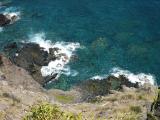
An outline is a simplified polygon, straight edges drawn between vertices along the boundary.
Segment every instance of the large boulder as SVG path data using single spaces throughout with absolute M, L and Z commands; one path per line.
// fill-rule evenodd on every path
M 0 15 L 0 25 L 1 27 L 6 25 L 10 23 L 12 21 L 5 16 L 6 15 L 0 14 Z
M 20 44 L 14 43 L 9 43 L 11 44 L 7 45 L 6 46 L 4 49 L 5 53 L 9 56 L 10 60 L 18 66 L 23 68 L 28 71 L 37 82 L 44 86 L 47 83 L 55 78 L 56 78 L 57 74 L 53 74 L 52 76 L 47 76 L 43 77 L 41 73 L 41 67 L 43 66 L 47 66 L 48 64 L 52 59 L 53 62 L 56 58 L 55 54 L 54 56 L 54 51 L 57 49 L 53 49 L 51 48 L 49 53 L 46 51 L 41 47 L 37 44 L 33 43 L 18 43 Z

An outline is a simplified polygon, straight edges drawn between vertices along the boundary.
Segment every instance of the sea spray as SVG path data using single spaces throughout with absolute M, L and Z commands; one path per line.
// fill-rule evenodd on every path
M 9 24 L 12 24 L 20 19 L 21 13 L 17 7 L 8 7 L 10 8 L 6 8 L 2 13 L 3 14 L 9 19 L 11 20 L 11 23 Z M 13 18 L 14 16 L 14 20 Z
M 9 20 L 9 23 L 6 24 L 12 24 L 19 20 L 21 15 L 20 10 L 19 12 L 18 8 L 14 7 L 4 8 L 6 7 L 2 8 L 4 7 L 0 7 L 0 14 L 3 14 L 6 18 L 7 19 Z M 0 27 L 0 32 L 2 32 L 4 28 L 2 27 Z
M 127 79 L 133 83 L 136 83 L 137 82 L 143 85 L 145 83 L 149 83 L 153 85 L 155 84 L 155 77 L 153 75 L 149 74 L 141 73 L 136 74 L 129 72 L 131 71 L 120 69 L 122 68 L 113 68 L 111 71 L 111 75 L 115 76 L 116 77 L 120 77 L 118 76 L 123 75 L 127 78 L 129 78 Z
M 116 67 L 115 67 L 111 69 L 109 73 L 110 74 L 104 75 L 98 75 L 91 78 L 91 79 L 96 80 L 96 79 L 101 80 L 105 79 L 106 78 L 110 75 L 112 75 L 116 77 L 119 77 L 120 75 L 124 75 L 130 82 L 135 83 L 137 82 L 142 85 L 145 83 L 149 83 L 153 85 L 157 84 L 155 83 L 155 79 L 154 75 L 142 73 L 135 74 L 127 70 L 124 70 L 120 68 Z
M 0 27 L 0 32 L 4 31 L 3 30 L 3 27 Z
M 57 42 L 53 43 L 49 40 L 46 40 L 45 35 L 44 33 L 40 33 L 36 34 L 33 34 L 29 36 L 30 40 L 30 42 L 36 43 L 40 45 L 40 47 L 45 48 L 43 49 L 49 53 L 49 49 L 52 48 L 58 49 L 57 50 L 53 52 L 57 58 L 56 60 L 52 61 L 51 60 L 47 66 L 42 66 L 41 71 L 43 77 L 50 76 L 54 74 L 58 74 L 57 77 L 57 78 L 62 74 L 64 74 L 68 76 L 71 75 L 71 76 L 75 76 L 79 73 L 76 71 L 71 69 L 69 65 L 67 65 L 69 62 L 71 58 L 74 54 L 75 51 L 79 48 L 80 48 L 80 44 L 79 43 L 65 42 Z

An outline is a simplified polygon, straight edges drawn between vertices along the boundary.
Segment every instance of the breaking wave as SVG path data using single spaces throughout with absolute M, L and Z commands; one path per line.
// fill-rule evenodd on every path
M 97 79 L 101 80 L 105 78 L 110 75 L 112 75 L 116 77 L 119 77 L 120 75 L 124 75 L 130 82 L 135 83 L 137 82 L 141 84 L 142 85 L 145 83 L 149 83 L 153 85 L 157 84 L 155 83 L 155 79 L 154 75 L 142 73 L 135 74 L 127 70 L 124 70 L 120 68 L 115 67 L 117 68 L 112 68 L 114 69 L 110 70 L 110 74 L 109 75 L 107 74 L 108 75 L 95 76 L 90 79 Z
M 75 51 L 79 48 L 80 48 L 80 44 L 78 43 L 66 42 L 60 41 L 62 42 L 56 42 L 54 43 L 49 40 L 46 40 L 45 35 L 44 33 L 40 33 L 32 35 L 29 36 L 30 40 L 30 42 L 36 43 L 40 45 L 40 47 L 45 48 L 43 49 L 49 53 L 49 49 L 52 48 L 54 48 L 59 49 L 53 53 L 56 55 L 57 59 L 49 62 L 48 66 L 42 66 L 41 70 L 42 76 L 49 76 L 57 73 L 58 74 L 57 78 L 58 77 L 62 74 L 64 74 L 68 76 L 75 76 L 79 73 L 76 71 L 71 69 L 69 65 L 67 65 L 70 61 L 71 57 L 73 56 Z

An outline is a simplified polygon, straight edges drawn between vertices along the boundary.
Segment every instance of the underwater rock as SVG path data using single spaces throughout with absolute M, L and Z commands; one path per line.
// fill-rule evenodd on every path
M 5 16 L 6 15 L 0 14 L 0 15 L 0 25 L 1 27 L 6 25 L 10 23 L 12 21 Z
M 56 55 L 55 57 L 54 52 L 57 50 L 51 48 L 49 53 L 46 51 L 41 47 L 37 44 L 33 43 L 21 43 L 17 45 L 17 43 L 12 43 L 8 45 L 4 48 L 5 53 L 9 55 L 9 57 L 14 64 L 23 68 L 28 71 L 37 82 L 44 86 L 46 83 L 52 80 L 57 76 L 54 74 L 51 76 L 43 77 L 41 73 L 41 67 L 44 66 L 48 65 L 48 63 L 52 60 L 53 62 L 56 58 Z
M 91 101 L 95 99 L 96 99 L 97 96 L 103 96 L 109 94 L 111 90 L 122 90 L 122 86 L 124 85 L 128 87 L 132 87 L 137 88 L 139 87 L 138 83 L 132 83 L 124 76 L 122 75 L 118 77 L 118 78 L 114 76 L 108 76 L 108 77 L 101 80 L 97 79 L 91 79 L 83 82 L 78 85 L 78 87 L 81 93 L 83 94 L 82 101 Z

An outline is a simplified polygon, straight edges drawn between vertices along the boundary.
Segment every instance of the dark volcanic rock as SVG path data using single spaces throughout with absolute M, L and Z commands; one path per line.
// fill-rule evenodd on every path
M 17 48 L 18 47 L 16 42 L 12 42 L 14 43 L 7 44 L 4 48 L 4 51 L 10 51 Z
M 17 64 L 16 65 L 21 67 L 27 70 L 31 74 L 34 79 L 42 85 L 44 85 L 48 82 L 52 80 L 56 77 L 56 74 L 54 74 L 51 76 L 43 77 L 41 73 L 41 67 L 43 66 L 47 66 L 50 61 L 56 59 L 56 56 L 54 54 L 54 50 L 50 49 L 51 52 L 49 53 L 42 48 L 37 44 L 33 43 L 22 43 L 17 45 L 17 43 L 12 43 L 8 45 L 4 48 L 4 50 L 9 56 L 9 57 L 13 63 Z
M 158 89 L 158 94 L 156 99 L 155 100 L 152 104 L 151 110 L 149 114 L 147 116 L 147 120 L 160 120 L 160 89 Z
M 159 119 L 160 117 L 160 100 L 159 100 L 155 103 L 154 110 L 154 115 L 158 117 Z
M 10 23 L 12 21 L 5 16 L 6 15 L 1 14 L 0 15 L 0 26 L 4 26 Z
M 88 80 L 81 83 L 78 87 L 80 88 L 80 92 L 83 94 L 82 101 L 91 101 L 95 99 L 96 99 L 97 96 L 101 96 L 109 94 L 111 90 L 121 90 L 123 85 L 127 86 L 128 87 L 132 87 L 139 88 L 138 83 L 131 83 L 125 76 L 121 75 L 119 78 L 112 76 L 110 76 L 106 78 L 101 80 L 97 79 L 93 80 Z
M 29 44 L 25 44 L 20 50 L 18 53 L 18 56 L 17 56 L 13 59 L 16 64 L 25 68 L 26 68 L 31 65 L 34 65 L 35 64 L 39 66 L 46 65 L 48 65 L 46 64 L 50 61 L 47 60 L 48 55 L 47 51 L 45 51 L 41 48 L 40 47 L 38 44 L 34 44 L 28 43 Z

